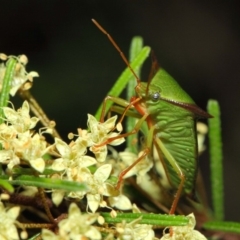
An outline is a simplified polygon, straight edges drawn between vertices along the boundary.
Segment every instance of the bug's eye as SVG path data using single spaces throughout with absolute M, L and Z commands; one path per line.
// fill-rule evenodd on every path
M 160 93 L 159 92 L 155 92 L 151 94 L 151 99 L 154 101 L 158 101 L 160 98 Z

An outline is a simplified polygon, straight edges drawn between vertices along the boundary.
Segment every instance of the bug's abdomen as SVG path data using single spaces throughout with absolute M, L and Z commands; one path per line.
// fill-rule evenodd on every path
M 178 107 L 174 106 L 172 111 L 164 111 L 165 108 L 163 107 L 155 119 L 156 128 L 155 137 L 160 138 L 164 146 L 173 157 L 179 166 L 185 177 L 185 180 L 183 188 L 183 192 L 190 194 L 194 188 L 197 170 L 197 149 L 196 126 L 196 122 L 194 117 L 192 113 Z M 161 151 L 161 149 L 158 149 L 160 159 L 165 167 L 166 173 L 171 184 L 174 189 L 177 189 L 180 183 L 180 178 L 169 162 Z

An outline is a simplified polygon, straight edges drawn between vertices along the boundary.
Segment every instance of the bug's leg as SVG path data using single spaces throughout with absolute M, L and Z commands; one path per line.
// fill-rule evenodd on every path
M 140 129 L 142 124 L 146 119 L 149 115 L 149 113 L 147 113 L 143 115 L 142 118 L 139 119 L 135 126 L 132 130 L 132 131 L 126 133 L 120 134 L 114 137 L 109 138 L 105 141 L 101 143 L 94 146 L 96 148 L 101 147 L 112 142 L 113 141 L 120 138 L 124 138 L 129 136 L 130 135 L 137 133 Z M 121 118 L 118 123 L 121 123 L 123 119 L 126 114 L 126 109 L 127 109 L 129 108 L 125 108 L 124 112 Z
M 136 160 L 135 160 L 133 164 L 132 164 L 120 173 L 120 175 L 119 175 L 117 184 L 116 188 L 119 189 L 121 188 L 124 176 L 138 163 L 145 157 L 149 154 L 150 150 L 149 148 L 145 148 L 143 151 L 141 156 Z
M 155 141 L 161 150 L 162 152 L 173 168 L 178 175 L 180 180 L 180 184 L 179 185 L 176 193 L 174 197 L 174 200 L 172 204 L 171 208 L 169 212 L 169 214 L 174 214 L 175 211 L 180 197 L 183 189 L 183 187 L 185 180 L 185 176 L 182 170 L 179 166 L 177 162 L 174 158 L 166 148 L 162 142 L 159 138 L 155 138 Z
M 123 113 L 125 109 L 123 106 L 120 106 L 114 105 L 110 108 L 109 112 L 111 112 L 112 114 L 112 112 L 120 114 L 124 114 Z M 131 117 L 137 119 L 139 119 L 143 116 L 141 115 L 137 112 L 132 109 L 130 109 L 126 112 L 125 116 Z M 112 116 L 111 114 L 110 117 Z
M 129 102 L 123 99 L 116 97 L 112 96 L 108 95 L 110 96 L 105 97 L 103 103 L 103 105 L 101 113 L 100 122 L 104 122 L 104 118 L 106 114 L 106 106 L 107 102 L 112 101 L 112 102 L 121 106 L 125 108 L 129 107 L 128 108 L 128 109 L 133 106 L 129 104 Z
M 107 96 L 104 101 L 103 106 L 102 114 L 101 118 L 101 122 L 104 122 L 102 121 L 102 117 L 104 118 L 106 103 L 108 100 L 112 100 L 113 102 L 118 104 L 123 103 L 123 106 L 125 106 L 123 113 L 120 119 L 116 125 L 111 131 L 115 130 L 116 126 L 123 121 L 124 118 L 127 114 L 128 110 L 141 100 L 141 98 L 136 98 L 132 101 L 130 103 L 120 98 L 113 97 L 111 96 Z M 149 115 L 148 113 L 142 116 L 142 117 L 135 126 L 133 130 L 127 133 L 123 134 L 121 134 L 115 137 L 109 138 L 105 141 L 101 143 L 94 146 L 95 148 L 100 147 L 110 143 L 115 140 L 120 138 L 129 136 L 138 132 L 141 126 L 141 125 L 146 119 Z
M 117 187 L 115 188 L 120 189 L 122 184 L 123 178 L 132 168 L 146 156 L 149 154 L 152 144 L 152 139 L 154 128 L 153 126 L 150 130 L 150 134 L 148 134 L 147 147 L 142 151 L 142 155 L 132 164 L 130 166 L 120 173 L 118 180 Z M 142 98 L 133 98 L 130 103 L 129 103 L 122 99 L 114 97 L 109 96 L 105 98 L 103 105 L 103 111 L 102 116 L 104 116 L 105 107 L 106 105 L 106 101 L 111 100 L 120 105 L 121 105 L 125 106 L 121 117 L 118 123 L 121 123 L 126 115 L 128 115 L 128 113 L 129 109 L 139 102 Z M 149 113 L 145 113 L 137 122 L 134 128 L 129 132 L 122 134 L 119 135 L 115 137 L 109 138 L 105 141 L 101 143 L 94 146 L 95 148 L 103 146 L 110 143 L 118 138 L 127 137 L 130 135 L 136 134 L 140 129 L 142 125 L 146 120 L 149 115 Z
M 151 127 L 148 134 L 147 139 L 147 141 L 146 146 L 142 152 L 142 155 L 131 164 L 131 165 L 121 172 L 118 178 L 117 189 L 120 189 L 121 187 L 124 176 L 137 164 L 149 154 L 152 147 L 152 143 L 154 127 Z M 135 128 L 137 127 L 139 131 L 141 125 L 145 119 L 144 115 L 137 123 L 135 127 Z
M 122 115 L 118 123 L 121 123 L 129 110 L 130 109 L 142 99 L 140 98 L 134 98 L 129 102 L 121 98 L 117 97 L 115 97 L 110 95 L 104 98 L 103 105 L 101 113 L 100 122 L 104 122 L 104 118 L 106 114 L 106 105 L 108 101 L 111 101 L 116 104 L 124 108 L 123 112 L 122 110 L 121 113 Z
M 129 171 L 139 162 L 147 155 L 149 154 L 151 148 L 152 140 L 148 140 L 153 138 L 152 137 L 154 128 L 151 128 L 151 130 L 152 134 L 149 134 L 148 137 L 147 146 L 143 151 L 142 155 L 131 165 L 122 172 L 121 172 L 119 176 L 117 185 L 117 189 L 121 189 L 120 188 L 122 184 L 123 178 L 126 174 Z M 140 130 L 141 126 L 146 119 L 149 115 L 150 114 L 146 113 L 139 119 L 132 131 L 122 134 L 118 135 L 118 136 L 107 139 L 106 141 L 100 144 L 98 144 L 94 146 L 95 148 L 103 146 L 110 143 L 115 140 L 119 138 L 125 137 L 129 137 L 128 136 L 136 133 Z M 124 111 L 124 112 L 126 116 L 126 111 Z

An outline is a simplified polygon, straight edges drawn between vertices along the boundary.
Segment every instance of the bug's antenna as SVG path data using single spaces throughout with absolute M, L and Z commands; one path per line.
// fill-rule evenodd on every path
M 124 61 L 129 68 L 131 72 L 132 72 L 138 83 L 140 83 L 141 82 L 139 78 L 134 71 L 131 66 L 129 62 L 126 57 L 117 44 L 108 32 L 94 19 L 92 19 L 92 21 L 99 29 L 101 31 L 105 34 L 116 49 L 117 50 Z

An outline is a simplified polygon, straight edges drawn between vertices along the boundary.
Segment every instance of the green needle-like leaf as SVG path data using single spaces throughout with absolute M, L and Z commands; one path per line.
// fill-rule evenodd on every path
M 235 233 L 240 233 L 240 223 L 236 222 L 232 222 L 214 221 L 211 221 L 204 223 L 203 228 L 208 229 L 206 230 L 221 231 Z
M 184 226 L 188 224 L 189 223 L 189 219 L 187 217 L 183 216 L 168 215 L 156 214 L 136 213 L 118 213 L 116 218 L 112 218 L 109 213 L 100 213 L 104 218 L 107 223 L 118 223 L 123 221 L 130 222 L 141 217 L 141 224 L 147 224 L 161 226 L 165 227 L 168 226 Z
M 8 182 L 13 185 L 19 185 L 32 186 L 45 188 L 50 189 L 60 189 L 68 191 L 86 191 L 87 189 L 87 184 L 83 183 L 73 182 L 64 180 L 56 179 L 44 178 L 28 176 L 29 175 L 23 175 L 25 176 L 20 176 L 12 180 L 5 180 Z M 6 178 L 6 176 L 0 176 L 0 179 Z
M 137 56 L 141 51 L 143 47 L 143 39 L 140 37 L 134 37 L 132 40 L 130 48 L 130 57 L 129 55 L 130 64 Z M 127 100 L 130 101 L 131 97 L 135 95 L 135 87 L 137 83 L 135 76 L 132 76 L 128 83 L 127 88 Z M 136 146 L 138 145 L 134 144 L 133 143 L 134 139 L 136 138 L 137 134 L 132 135 L 128 136 L 127 141 L 127 146 L 128 150 L 132 152 L 137 153 L 138 150 Z M 136 123 L 136 119 L 131 117 L 128 117 L 126 123 L 126 132 L 130 132 L 134 127 Z M 141 66 L 137 67 L 139 68 L 134 68 L 134 70 L 137 76 L 140 78 Z
M 27 240 L 35 240 L 39 239 L 40 233 L 39 233 L 37 234 L 36 234 Z
M 0 179 L 0 186 L 6 190 L 11 193 L 14 192 L 14 189 L 12 185 L 8 182 L 6 180 Z
M 13 58 L 11 58 L 7 61 L 5 74 L 3 80 L 1 93 L 0 98 L 0 124 L 3 123 L 3 107 L 6 107 L 8 103 L 9 99 L 9 95 L 11 88 L 12 82 L 14 75 L 15 69 L 17 62 L 17 60 Z
M 223 160 L 222 148 L 221 129 L 220 110 L 218 102 L 214 100 L 209 100 L 207 108 L 209 113 L 214 117 L 208 120 L 209 128 L 209 135 L 210 155 L 210 159 L 211 179 L 212 195 L 214 212 L 215 218 L 218 220 L 223 220 L 224 216 L 224 206 L 223 179 L 223 171 L 222 158 Z

